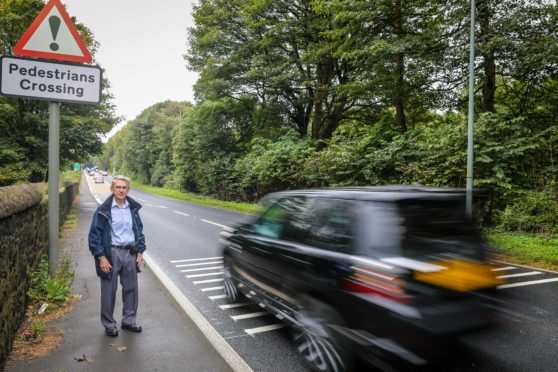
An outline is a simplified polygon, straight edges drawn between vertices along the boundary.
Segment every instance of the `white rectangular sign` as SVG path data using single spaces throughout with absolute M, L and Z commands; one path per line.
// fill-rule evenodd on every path
M 100 68 L 59 62 L 48 62 L 25 58 L 1 56 L 0 61 L 1 68 L 0 87 L 0 94 L 10 96 L 76 103 L 83 103 L 92 104 L 99 103 L 101 98 L 101 85 L 102 73 Z

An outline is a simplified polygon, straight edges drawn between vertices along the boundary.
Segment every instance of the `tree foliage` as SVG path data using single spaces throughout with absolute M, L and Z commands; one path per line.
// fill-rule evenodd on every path
M 0 97 L 0 185 L 8 185 L 15 182 L 40 181 L 45 179 L 48 166 L 48 102 L 35 100 L 4 97 Z M 112 97 L 109 91 L 110 85 L 106 79 L 103 86 L 101 103 L 94 105 L 62 104 L 60 114 L 60 161 L 61 167 L 77 162 L 85 162 L 89 157 L 102 151 L 101 135 L 108 132 L 120 120 L 115 113 L 115 109 L 111 101 Z M 42 0 L 5 0 L 0 3 L 0 50 L 3 55 L 12 55 L 13 47 L 44 6 Z M 92 32 L 85 25 L 77 23 L 76 28 L 93 56 L 98 47 Z
M 110 164 L 149 184 L 170 186 L 227 199 L 252 201 L 271 191 L 289 188 L 418 183 L 430 186 L 464 187 L 466 182 L 467 110 L 470 3 L 441 0 L 367 0 L 201 0 L 194 10 L 195 26 L 189 30 L 188 66 L 200 76 L 195 88 L 197 104 L 163 103 L 185 107 L 180 121 L 158 117 L 161 108 L 150 108 L 109 141 L 104 155 Z M 558 10 L 555 1 L 477 0 L 475 82 L 474 183 L 486 196 L 483 208 L 495 217 L 524 190 L 547 190 L 554 199 L 558 106 Z

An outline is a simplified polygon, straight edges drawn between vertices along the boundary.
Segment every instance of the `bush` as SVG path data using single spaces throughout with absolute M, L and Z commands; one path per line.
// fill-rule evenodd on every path
M 246 195 L 247 200 L 256 200 L 270 192 L 281 190 L 305 187 L 307 179 L 304 173 L 304 164 L 306 160 L 315 150 L 315 142 L 308 139 L 301 139 L 296 131 L 291 130 L 276 141 L 257 137 L 252 140 L 250 152 L 236 161 L 233 168 L 238 189 Z
M 498 227 L 505 231 L 513 231 L 529 233 L 540 233 L 548 235 L 553 235 L 558 234 L 558 201 L 552 192 L 546 191 L 540 192 L 532 191 L 523 193 L 512 202 L 512 204 L 508 205 L 500 215 Z

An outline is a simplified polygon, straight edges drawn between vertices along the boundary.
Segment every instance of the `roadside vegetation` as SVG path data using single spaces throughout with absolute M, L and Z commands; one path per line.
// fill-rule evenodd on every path
M 53 275 L 49 275 L 48 268 L 48 257 L 44 256 L 35 270 L 28 269 L 28 274 L 30 286 L 27 295 L 27 309 L 24 321 L 15 339 L 10 357 L 12 359 L 26 359 L 47 355 L 63 341 L 63 330 L 50 326 L 48 323 L 72 311 L 74 302 L 79 301 L 80 296 L 72 295 L 71 287 L 74 276 L 73 264 L 67 251 L 62 250 L 57 269 Z M 61 229 L 61 233 L 65 235 L 76 229 L 76 214 L 70 213 Z
M 494 231 L 487 231 L 486 233 L 489 240 L 494 248 L 499 260 L 529 266 L 558 271 L 558 238 L 554 237 L 548 237 L 530 234 L 514 233 Z
M 220 208 L 247 214 L 255 214 L 259 211 L 261 211 L 261 207 L 257 204 L 244 203 L 228 201 L 224 201 L 209 197 L 191 193 L 185 193 L 179 190 L 152 186 L 141 184 L 137 182 L 132 182 L 132 187 L 159 195 L 179 200 L 207 206 Z
M 73 170 L 69 171 L 64 171 L 60 172 L 59 181 L 60 183 L 69 182 L 75 183 L 79 183 L 79 182 L 81 178 L 82 171 L 76 171 Z

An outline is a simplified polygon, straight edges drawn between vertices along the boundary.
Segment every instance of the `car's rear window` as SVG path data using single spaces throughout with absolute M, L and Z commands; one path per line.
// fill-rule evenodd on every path
M 465 216 L 463 204 L 455 200 L 439 200 L 415 199 L 389 203 L 381 202 L 366 202 L 360 212 L 359 235 L 362 239 L 360 246 L 366 255 L 381 256 L 397 255 L 407 257 L 418 257 L 442 253 L 452 253 L 481 259 L 483 255 L 483 241 L 479 232 Z

